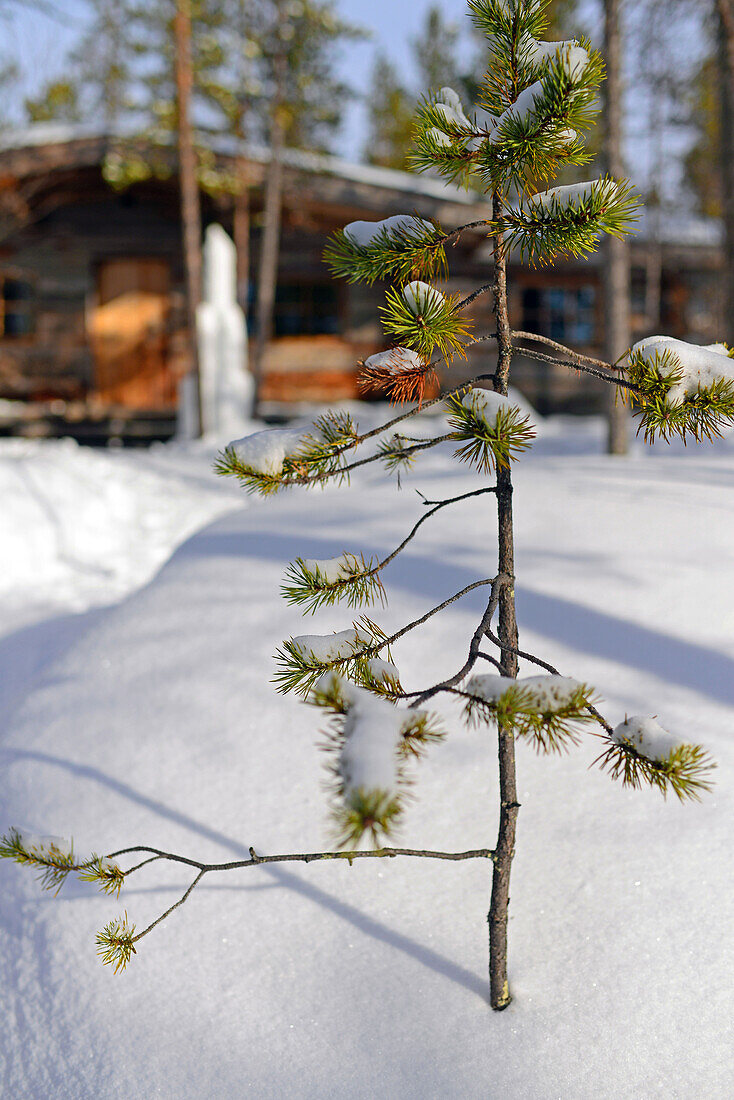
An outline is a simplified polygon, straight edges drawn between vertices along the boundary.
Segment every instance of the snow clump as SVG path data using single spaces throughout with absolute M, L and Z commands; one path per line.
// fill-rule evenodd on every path
M 238 460 L 249 469 L 263 474 L 276 476 L 281 473 L 285 459 L 294 455 L 308 434 L 301 429 L 270 429 L 257 432 L 230 443 L 227 449 L 233 452 Z
M 626 718 L 624 722 L 618 725 L 611 734 L 611 738 L 614 743 L 621 745 L 628 743 L 641 755 L 652 761 L 662 763 L 666 761 L 674 751 L 685 744 L 664 729 L 653 717 L 634 716 Z
M 473 415 L 491 429 L 495 428 L 498 415 L 501 411 L 507 412 L 515 407 L 508 397 L 487 389 L 473 388 L 462 398 L 462 405 Z
M 418 353 L 411 349 L 398 346 L 372 355 L 365 360 L 364 365 L 369 368 L 376 369 L 387 369 L 393 374 L 397 374 L 407 370 L 417 370 L 423 368 L 423 362 Z
M 354 554 L 345 553 L 337 557 L 329 559 L 303 559 L 303 566 L 309 574 L 317 575 L 326 584 L 331 585 L 343 580 L 351 578 L 363 572 L 362 564 Z
M 587 201 L 600 184 L 600 180 L 592 180 L 574 184 L 559 186 L 537 193 L 531 197 L 530 203 L 540 207 L 545 210 L 552 210 L 554 206 L 558 208 L 573 208 L 576 203 Z M 614 180 L 606 180 L 601 183 L 601 197 L 607 200 L 612 199 L 616 193 L 617 185 Z
M 40 857 L 70 857 L 73 853 L 73 842 L 65 838 L 51 835 L 36 835 L 32 833 L 17 831 L 20 846 L 26 851 Z
M 542 712 L 552 712 L 569 705 L 575 695 L 583 686 L 578 680 L 558 675 L 546 675 L 517 679 L 489 674 L 480 674 L 470 678 L 466 686 L 466 691 L 488 702 L 496 702 L 510 689 L 517 688 L 530 696 L 532 706 Z
M 416 235 L 425 231 L 435 231 L 435 227 L 432 222 L 410 215 L 403 214 L 392 216 L 377 222 L 363 221 L 357 221 L 350 223 L 344 227 L 343 232 L 358 248 L 366 248 L 371 246 L 376 238 L 386 230 L 389 234 L 412 233 Z
M 464 112 L 460 97 L 451 87 L 445 86 L 440 89 L 437 100 L 433 105 L 435 110 L 441 115 L 447 124 L 464 129 L 472 129 L 472 124 Z
M 653 365 L 657 354 L 661 356 L 667 351 L 675 357 L 683 373 L 682 379 L 668 390 L 667 399 L 672 406 L 682 403 L 686 397 L 695 393 L 700 388 L 705 389 L 721 378 L 734 381 L 734 361 L 729 356 L 728 351 L 724 344 L 704 346 L 689 343 L 670 337 L 656 335 L 638 342 L 631 348 L 630 357 L 639 354 L 647 364 Z
M 540 41 L 532 40 L 527 50 L 527 56 L 531 63 L 539 67 L 553 60 L 559 52 L 564 69 L 571 80 L 576 81 L 580 77 L 589 61 L 588 51 L 577 44 L 575 40 L 557 41 Z
M 405 730 L 413 726 L 423 716 L 421 711 L 407 712 L 330 672 L 319 680 L 314 689 L 318 692 L 337 692 L 348 706 L 343 730 L 344 740 L 339 759 L 339 773 L 344 785 L 344 797 L 348 803 L 366 791 L 379 791 L 391 797 L 396 796 L 399 783 L 399 750 Z
M 370 635 L 354 627 L 346 630 L 326 635 L 308 635 L 296 636 L 291 639 L 291 644 L 301 657 L 307 660 L 313 660 L 319 664 L 327 664 L 340 660 L 344 660 L 354 655 L 363 646 L 369 644 L 372 640 Z
M 445 297 L 442 293 L 425 282 L 419 281 L 413 281 L 405 286 L 402 291 L 403 298 L 411 311 L 417 316 L 424 314 L 432 308 L 445 302 Z

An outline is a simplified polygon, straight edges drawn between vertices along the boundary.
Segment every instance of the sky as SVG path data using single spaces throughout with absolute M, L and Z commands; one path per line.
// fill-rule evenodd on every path
M 426 13 L 437 0 L 338 0 L 337 9 L 345 20 L 360 25 L 371 33 L 367 40 L 345 43 L 340 61 L 341 74 L 362 98 L 348 108 L 343 129 L 335 149 L 338 154 L 349 160 L 361 160 L 366 138 L 366 104 L 375 54 L 380 51 L 390 58 L 406 85 L 414 84 L 415 74 L 409 42 L 423 25 Z M 22 72 L 22 92 L 26 95 L 35 91 L 43 81 L 63 72 L 65 54 L 83 28 L 87 11 L 84 0 L 43 0 L 56 9 L 54 17 L 29 9 L 28 0 L 16 0 L 14 14 L 0 22 L 0 34 L 3 40 L 0 56 L 13 56 L 19 59 Z M 644 95 L 635 85 L 634 74 L 630 74 L 627 117 L 627 154 L 628 170 L 636 183 L 643 185 L 650 159 L 649 135 L 639 121 L 645 118 Z M 462 39 L 464 57 L 471 56 L 466 0 L 439 0 L 444 16 L 465 29 Z M 601 27 L 599 0 L 580 0 L 580 29 L 600 45 Z M 683 50 L 683 61 L 692 61 L 700 48 L 701 36 L 695 19 L 674 40 Z M 669 144 L 674 153 L 686 145 L 687 137 L 679 132 L 670 138 Z M 674 155 L 669 172 L 671 197 L 675 196 L 677 180 Z M 636 6 L 632 3 L 630 25 L 634 34 L 639 35 L 640 29 L 634 25 Z

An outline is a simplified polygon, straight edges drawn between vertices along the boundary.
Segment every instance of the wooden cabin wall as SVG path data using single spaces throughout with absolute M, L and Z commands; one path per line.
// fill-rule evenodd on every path
M 181 255 L 177 209 L 163 193 L 152 201 L 149 195 L 115 194 L 95 177 L 79 182 L 78 194 L 41 220 L 18 231 L 0 248 L 0 272 L 12 272 L 14 276 L 27 279 L 33 286 L 34 332 L 23 337 L 3 336 L 0 340 L 0 394 L 7 397 L 52 398 L 86 398 L 95 393 L 95 372 L 90 339 L 90 320 L 97 305 L 99 268 L 106 261 L 125 258 L 156 258 L 170 266 L 171 295 L 167 353 L 174 371 L 182 342 L 175 334 L 182 326 L 183 313 Z

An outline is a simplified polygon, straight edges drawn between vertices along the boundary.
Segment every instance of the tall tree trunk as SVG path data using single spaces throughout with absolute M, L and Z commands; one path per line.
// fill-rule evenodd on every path
M 512 727 L 499 726 L 498 733 L 499 783 L 500 787 L 500 817 L 494 864 L 490 909 L 488 914 L 490 959 L 489 966 L 491 1008 L 497 1010 L 505 1009 L 511 1001 L 508 977 L 507 952 L 507 938 L 510 874 L 514 852 L 518 809 L 515 764 L 515 741 Z M 518 661 L 515 651 L 518 646 L 514 585 L 514 545 L 511 472 L 508 466 L 497 470 L 498 547 L 498 571 L 511 579 L 500 590 L 498 609 L 499 615 L 498 636 L 504 647 L 501 657 L 502 674 L 509 677 L 517 677 Z M 512 352 L 506 286 L 506 262 L 501 234 L 493 239 L 494 263 L 493 295 L 497 329 L 498 363 L 495 378 L 495 391 L 507 395 Z M 497 218 L 500 212 L 498 200 L 495 195 L 492 215 Z
M 202 261 L 201 244 L 201 217 L 198 185 L 196 175 L 196 159 L 190 113 L 191 96 L 193 80 L 191 49 L 191 25 L 190 0 L 176 0 L 176 12 L 174 22 L 177 101 L 177 123 L 181 210 L 183 234 L 190 374 L 198 423 L 195 435 L 201 434 L 202 423 L 201 395 L 196 334 L 196 310 L 201 298 Z
M 252 417 L 257 418 L 259 414 L 265 353 L 273 335 L 273 324 L 279 252 L 283 185 L 283 166 L 282 162 L 283 132 L 280 122 L 275 120 L 272 128 L 271 159 L 266 171 L 264 202 L 264 224 L 259 255 L 255 343 L 253 353 L 252 372 L 253 376 Z
M 252 418 L 258 418 L 260 407 L 264 359 L 267 346 L 272 338 L 280 239 L 283 186 L 283 168 L 282 157 L 285 141 L 283 110 L 286 75 L 286 56 L 284 52 L 274 59 L 275 95 L 271 120 L 271 158 L 266 171 L 264 202 L 264 224 L 259 261 L 257 301 L 257 323 L 252 368 L 253 379 Z M 279 4 L 279 28 L 284 27 L 286 22 L 285 8 Z
M 630 345 L 630 264 L 628 242 L 608 235 L 604 248 L 603 282 L 605 326 L 604 357 L 607 362 L 614 363 Z M 604 96 L 604 161 L 606 171 L 616 178 L 624 175 L 622 156 L 622 53 L 620 9 L 622 0 L 604 0 L 606 79 L 603 86 Z M 628 414 L 626 408 L 616 397 L 617 387 L 608 387 L 608 453 L 613 454 L 625 454 L 628 448 Z
M 725 266 L 723 319 L 725 327 L 723 337 L 730 342 L 734 342 L 734 0 L 717 0 L 718 24 L 718 56 L 720 73 L 721 101 L 721 169 L 725 239 Z
M 244 182 L 244 172 L 240 166 L 240 176 L 242 183 L 242 190 L 234 196 L 233 215 L 233 239 L 236 251 L 237 267 L 237 299 L 241 308 L 247 313 L 249 304 L 250 230 L 250 211 L 248 186 Z

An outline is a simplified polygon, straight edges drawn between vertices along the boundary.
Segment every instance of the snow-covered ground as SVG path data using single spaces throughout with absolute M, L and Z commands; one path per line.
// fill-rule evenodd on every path
M 516 468 L 518 604 L 523 645 L 597 688 L 614 724 L 627 714 L 655 714 L 667 729 L 707 745 L 718 761 L 715 791 L 701 803 L 682 806 L 651 791 L 627 792 L 590 766 L 599 748 L 593 737 L 566 757 L 541 758 L 519 747 L 520 816 L 510 921 L 512 1006 L 493 1015 L 486 1000 L 488 865 L 409 861 L 267 866 L 207 878 L 184 906 L 143 940 L 126 973 L 115 976 L 95 958 L 94 932 L 119 913 L 142 928 L 178 897 L 190 879 L 157 863 L 136 875 L 118 902 L 70 881 L 54 899 L 13 863 L 0 864 L 0 1094 L 12 1100 L 194 1098 L 575 1098 L 730 1097 L 734 1078 L 731 824 L 734 808 L 734 445 L 645 450 L 620 460 L 601 455 L 602 425 L 553 421 Z M 386 552 L 422 512 L 414 486 L 436 500 L 476 485 L 476 476 L 432 451 L 396 492 L 372 467 L 349 488 L 252 501 L 210 475 L 208 449 L 171 446 L 140 454 L 85 452 L 64 442 L 1 447 L 0 493 L 7 522 L 0 532 L 4 635 L 0 640 L 0 825 L 73 836 L 79 851 L 147 842 L 199 858 L 244 859 L 251 844 L 260 852 L 319 850 L 328 842 L 317 712 L 273 693 L 271 652 L 288 635 L 348 627 L 349 613 L 331 609 L 306 622 L 277 596 L 282 570 L 296 555 L 322 559 L 346 551 Z M 492 733 L 461 728 L 447 708 L 453 735 L 423 762 L 401 839 L 404 845 L 452 848 L 492 846 L 496 828 L 496 763 Z M 391 605 L 372 616 L 389 631 L 495 567 L 492 505 L 468 503 L 441 512 L 385 573 Z M 459 666 L 483 601 L 471 594 L 394 647 L 406 688 L 419 687 Z

